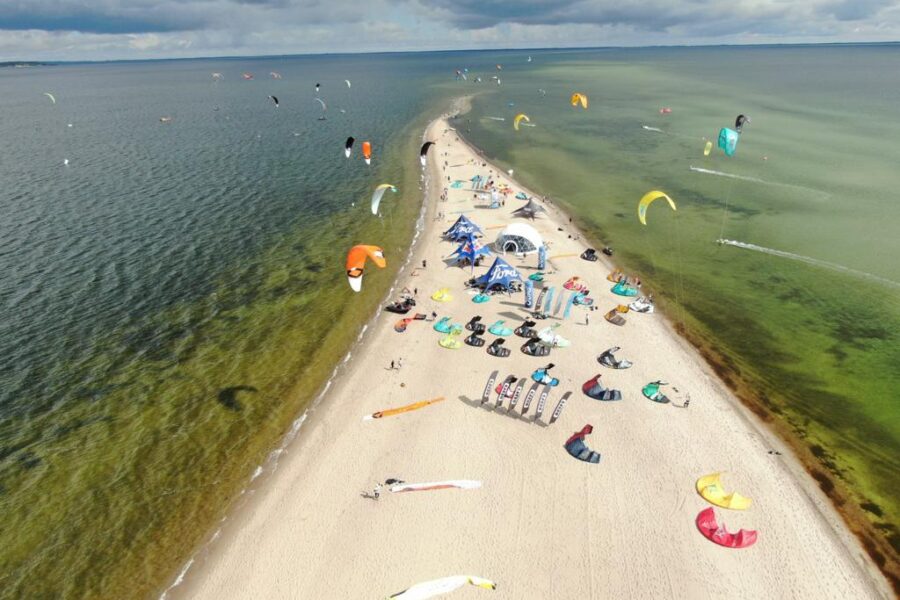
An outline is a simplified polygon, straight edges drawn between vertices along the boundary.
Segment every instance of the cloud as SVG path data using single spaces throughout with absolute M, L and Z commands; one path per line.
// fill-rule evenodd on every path
M 17 59 L 63 60 L 308 53 L 319 52 L 580 46 L 849 41 L 877 41 L 900 38 L 900 11 L 895 0 L 645 0 L 640 3 L 611 0 L 372 0 L 362 3 L 357 0 L 0 0 L 0 60 Z

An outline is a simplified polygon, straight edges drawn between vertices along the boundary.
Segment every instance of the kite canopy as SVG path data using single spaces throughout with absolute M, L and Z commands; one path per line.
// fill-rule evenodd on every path
M 355 143 L 355 138 L 351 136 L 346 139 L 345 144 L 344 151 L 346 158 L 350 158 L 352 151 L 353 144 Z
M 362 145 L 362 151 L 366 164 L 371 164 L 371 157 L 372 149 L 370 141 L 364 141 Z
M 538 213 L 546 213 L 546 210 L 532 198 L 525 204 L 511 213 L 514 216 L 522 216 L 528 218 L 534 219 Z
M 622 395 L 620 390 L 608 389 L 600 383 L 601 374 L 599 374 L 594 377 L 583 384 L 582 390 L 585 395 L 594 399 L 604 401 L 617 401 L 622 399 Z
M 540 235 L 534 228 L 527 224 L 523 223 L 511 223 L 502 230 L 495 242 L 495 248 L 504 252 L 510 252 L 518 254 L 527 254 L 538 252 L 544 243 Z
M 699 513 L 696 519 L 696 524 L 701 533 L 708 539 L 721 546 L 732 548 L 746 548 L 753 545 L 757 540 L 757 531 L 750 531 L 741 529 L 735 534 L 729 533 L 724 526 L 717 523 L 713 507 L 708 507 Z
M 530 123 L 530 119 L 525 113 L 520 113 L 515 116 L 513 123 L 514 123 L 514 128 L 517 132 L 519 129 L 519 123 L 523 120 Z
M 466 585 L 471 585 L 485 589 L 496 590 L 496 584 L 489 580 L 475 576 L 454 576 L 425 582 L 417 584 L 403 591 L 391 595 L 389 599 L 408 600 L 427 600 L 434 597 L 452 592 Z
M 750 507 L 752 502 L 750 498 L 742 496 L 736 492 L 730 493 L 726 493 L 721 483 L 721 473 L 713 473 L 697 479 L 696 487 L 699 494 L 710 503 L 723 508 L 735 510 L 745 510 Z
M 638 205 L 638 215 L 640 222 L 644 225 L 646 225 L 646 215 L 649 205 L 656 200 L 660 198 L 665 198 L 668 202 L 673 211 L 678 210 L 675 203 L 666 193 L 656 190 L 649 192 L 642 197 Z
M 588 108 L 588 97 L 584 94 L 575 92 L 571 97 L 570 101 L 572 106 L 576 107 L 580 104 L 584 110 Z
M 739 138 L 739 134 L 738 132 L 728 128 L 722 128 L 719 133 L 718 140 L 718 147 L 722 149 L 726 155 L 730 157 L 734 155 Z
M 346 269 L 349 283 L 354 292 L 360 292 L 362 285 L 362 279 L 367 258 L 370 258 L 379 268 L 383 268 L 387 265 L 382 248 L 372 245 L 357 245 L 350 249 L 347 255 L 346 264 Z
M 392 193 L 397 193 L 397 188 L 391 184 L 379 184 L 376 188 L 372 196 L 371 203 L 371 210 L 373 215 L 377 215 L 380 203 L 386 190 L 390 189 Z
M 583 461 L 596 464 L 600 462 L 601 454 L 587 447 L 584 441 L 585 436 L 592 433 L 593 429 L 591 425 L 587 424 L 579 431 L 574 434 L 565 442 L 564 447 L 571 456 Z
M 481 230 L 475 223 L 468 219 L 465 215 L 461 215 L 453 225 L 448 230 L 443 233 L 445 237 L 453 241 L 462 241 L 477 234 L 484 234 Z
M 428 150 L 435 144 L 431 141 L 427 141 L 421 147 L 419 156 L 421 165 L 426 167 L 427 154 Z
M 742 133 L 742 129 L 745 124 L 749 124 L 751 122 L 750 118 L 740 113 L 735 120 L 735 129 L 738 133 Z
M 49 92 L 44 92 L 43 95 L 47 96 L 55 106 L 56 103 L 56 100 L 53 94 Z
M 515 286 L 515 281 L 522 282 L 522 279 L 517 270 L 500 257 L 497 257 L 487 273 L 475 279 L 476 285 L 483 288 L 486 291 L 498 287 L 506 291 L 512 290 Z

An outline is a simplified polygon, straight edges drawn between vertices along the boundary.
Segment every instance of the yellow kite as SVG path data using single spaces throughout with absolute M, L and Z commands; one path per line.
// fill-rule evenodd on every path
M 666 194 L 660 191 L 655 190 L 649 192 L 643 196 L 639 202 L 638 209 L 638 215 L 640 222 L 644 225 L 646 225 L 646 215 L 648 206 L 654 201 L 660 198 L 665 198 L 668 202 L 672 210 L 677 210 L 676 205 L 672 199 Z
M 523 113 L 520 113 L 514 117 L 514 128 L 517 132 L 519 129 L 519 125 L 520 121 L 524 120 L 530 123 L 530 118 Z
M 721 483 L 721 473 L 713 473 L 697 479 L 696 487 L 700 495 L 709 502 L 719 507 L 736 510 L 745 510 L 750 507 L 752 500 L 743 496 L 736 492 L 730 493 L 726 493 Z
M 433 399 L 418 402 L 395 408 L 376 412 L 370 415 L 363 417 L 364 420 L 373 420 L 388 416 L 391 416 L 419 409 L 444 400 L 444 397 L 438 397 Z
M 581 93 L 575 92 L 571 97 L 571 106 L 576 107 L 580 104 L 584 110 L 588 108 L 588 99 L 587 95 Z

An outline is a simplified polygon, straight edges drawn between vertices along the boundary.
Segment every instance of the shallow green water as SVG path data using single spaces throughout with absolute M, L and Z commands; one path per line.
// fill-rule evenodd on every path
M 1 71 L 4 152 L 0 156 L 0 266 L 0 514 L 0 598 L 103 597 L 140 597 L 160 588 L 212 528 L 232 498 L 267 457 L 355 339 L 405 257 L 421 200 L 416 141 L 430 100 L 423 85 L 431 75 L 433 61 L 419 57 L 352 57 L 245 61 L 200 61 L 74 66 Z M 362 294 L 353 294 L 346 282 L 343 261 L 349 246 L 369 242 L 384 247 L 390 268 L 368 272 Z M 375 158 L 371 167 L 342 156 L 346 136 L 373 140 Z M 395 183 L 401 190 L 382 203 L 383 218 L 372 217 L 367 204 L 372 190 L 381 180 Z M 313 88 L 319 81 L 330 119 L 321 122 Z M 224 72 L 225 80 L 212 84 L 212 71 Z M 256 73 L 255 81 L 241 81 L 243 70 Z M 268 79 L 269 70 L 281 71 L 283 81 Z M 279 95 L 278 110 L 266 97 Z M 41 93 L 54 92 L 56 106 Z
M 612 245 L 620 262 L 638 271 L 667 304 L 669 314 L 720 353 L 731 378 L 741 378 L 819 455 L 823 464 L 845 481 L 897 549 L 900 502 L 896 494 L 900 460 L 900 405 L 894 396 L 900 385 L 900 284 L 900 208 L 894 191 L 900 186 L 900 122 L 894 117 L 900 96 L 900 55 L 895 47 L 662 49 L 550 53 L 526 63 L 520 54 L 497 58 L 504 63 L 502 86 L 488 86 L 459 126 L 472 141 L 530 185 L 571 208 L 596 239 Z M 704 136 L 714 140 L 720 127 L 732 125 L 739 112 L 751 116 L 732 159 L 715 149 L 708 159 L 702 154 Z M 721 237 L 841 265 L 860 274 L 713 243 Z M 659 203 L 651 207 L 646 228 L 636 218 L 637 200 L 650 189 L 666 190 L 678 203 L 677 214 Z M 567 99 L 574 90 L 588 94 L 591 103 L 588 111 L 572 108 Z M 533 126 L 514 132 L 510 120 L 518 111 L 530 115 Z M 746 178 L 738 179 L 692 171 L 690 166 Z M 672 107 L 672 114 L 660 115 L 660 107 Z

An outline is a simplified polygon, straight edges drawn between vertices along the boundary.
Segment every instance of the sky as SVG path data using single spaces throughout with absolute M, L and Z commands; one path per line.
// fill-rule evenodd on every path
M 101 60 L 353 52 L 515 48 L 781 43 L 900 41 L 900 0 L 613 0 L 296 0 L 0 0 L 0 60 Z

